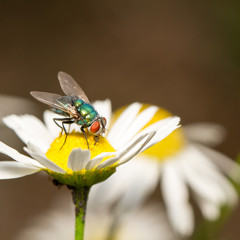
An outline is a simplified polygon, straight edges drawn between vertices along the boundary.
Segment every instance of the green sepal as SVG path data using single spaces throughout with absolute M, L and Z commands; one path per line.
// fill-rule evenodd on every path
M 102 169 L 99 169 L 87 170 L 84 172 L 74 172 L 71 174 L 66 173 L 64 174 L 58 173 L 48 170 L 45 171 L 61 184 L 71 186 L 76 188 L 89 187 L 90 187 L 95 184 L 101 182 L 105 180 L 109 177 L 116 171 L 116 167 L 106 167 Z

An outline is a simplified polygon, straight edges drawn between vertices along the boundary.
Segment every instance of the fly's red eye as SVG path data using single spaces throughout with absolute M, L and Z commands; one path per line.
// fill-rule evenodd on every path
M 91 125 L 90 130 L 92 133 L 97 133 L 99 131 L 100 127 L 100 123 L 97 121 L 96 121 Z

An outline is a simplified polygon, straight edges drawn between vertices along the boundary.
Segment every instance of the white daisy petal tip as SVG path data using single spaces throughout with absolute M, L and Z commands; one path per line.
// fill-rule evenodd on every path
M 171 117 L 164 119 L 157 122 L 151 125 L 147 128 L 143 130 L 145 132 L 154 131 L 156 132 L 152 138 L 151 141 L 149 141 L 143 149 L 142 151 L 144 151 L 155 144 L 156 144 L 162 140 L 174 131 L 180 127 L 178 124 L 180 120 L 180 118 L 178 117 Z
M 189 140 L 207 145 L 208 146 L 213 147 L 218 145 L 223 142 L 223 141 L 226 137 L 227 133 L 226 129 L 221 125 L 215 123 L 205 122 L 202 122 L 198 123 L 192 123 L 185 126 L 184 127 L 184 131 Z
M 0 161 L 0 179 L 4 180 L 5 179 L 13 179 L 22 177 L 36 173 L 42 170 L 36 167 L 31 167 L 23 164 L 19 162 L 9 161 Z
M 9 119 L 12 119 L 13 117 L 17 117 L 19 116 L 15 114 L 12 114 L 8 115 L 2 118 L 2 121 L 5 123 L 7 123 Z
M 181 123 L 180 125 L 181 118 L 177 116 L 174 116 L 170 119 L 173 125 L 176 125 L 176 129 L 182 127 Z
M 46 127 L 41 120 L 40 120 L 36 117 L 32 115 L 26 114 L 22 115 L 10 115 L 4 118 L 3 122 L 11 129 L 15 132 L 18 137 L 26 144 L 30 141 L 34 142 L 42 148 L 46 150 L 51 141 L 53 140 L 49 134 L 49 133 Z

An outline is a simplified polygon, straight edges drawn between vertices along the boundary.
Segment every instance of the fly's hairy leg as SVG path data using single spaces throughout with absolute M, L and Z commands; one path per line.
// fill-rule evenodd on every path
M 74 123 L 74 122 L 73 118 L 54 118 L 53 120 L 57 126 L 61 128 L 61 136 L 62 134 L 63 130 L 66 136 L 63 144 L 61 148 L 60 147 L 60 151 L 64 145 L 65 144 L 67 139 L 68 133 L 66 129 L 64 124 L 70 124 Z M 61 126 L 57 121 L 59 121 L 63 124 Z
M 54 123 L 60 128 L 61 128 L 61 136 L 63 131 L 64 131 L 66 135 L 67 133 L 66 129 L 64 130 L 63 126 L 62 126 L 57 122 L 60 121 L 60 122 L 72 120 L 72 118 L 53 118 Z

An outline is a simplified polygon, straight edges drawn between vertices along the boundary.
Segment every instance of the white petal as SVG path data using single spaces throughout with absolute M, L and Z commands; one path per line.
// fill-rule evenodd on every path
M 107 130 L 108 128 L 110 123 L 112 111 L 111 102 L 109 99 L 107 99 L 103 101 L 95 101 L 93 104 L 93 106 L 97 111 L 100 115 L 100 116 L 105 117 L 107 121 L 106 128 Z
M 215 146 L 219 144 L 223 141 L 226 136 L 226 129 L 222 126 L 218 124 L 211 123 L 207 123 L 203 122 L 204 123 L 195 123 L 184 126 L 184 130 L 186 135 L 189 140 L 194 141 L 205 144 L 209 146 Z
M 41 150 L 38 146 L 31 142 L 28 142 L 27 147 L 26 149 L 26 147 L 23 149 L 27 151 L 25 152 L 29 152 L 29 150 L 32 152 L 36 153 L 41 156 L 44 157 L 46 157 L 45 153 Z
M 119 168 L 117 170 L 112 176 L 105 181 L 99 184 L 94 185 L 90 192 L 89 200 L 88 205 L 92 207 L 94 207 L 99 206 L 100 208 L 105 207 L 107 207 L 111 205 L 121 198 L 125 193 L 129 186 L 132 186 L 131 182 L 134 181 L 135 168 L 136 160 L 133 164 L 130 160 L 129 164 L 123 165 Z
M 117 152 L 104 152 L 100 154 L 95 157 L 88 162 L 85 168 L 87 170 L 93 169 L 94 168 L 100 164 L 104 157 L 113 156 L 117 154 Z M 102 165 L 97 169 L 101 168 Z
M 156 133 L 157 132 L 151 132 L 145 136 L 141 142 L 140 141 L 139 143 L 137 139 L 137 143 L 124 157 L 122 157 L 118 164 L 118 166 L 127 162 L 130 160 L 139 153 L 140 153 L 145 146 L 149 143 Z
M 91 159 L 91 160 L 100 159 L 98 158 L 104 159 L 102 158 L 112 156 L 117 154 L 117 151 L 113 151 L 115 152 L 103 152 Z
M 161 167 L 159 163 L 140 156 L 131 161 L 126 165 L 123 166 L 118 169 L 118 172 L 122 171 L 124 174 L 127 167 L 132 169 L 126 173 L 130 174 L 131 180 L 128 181 L 127 186 L 125 186 L 125 190 L 121 197 L 116 207 L 116 211 L 120 214 L 124 211 L 138 207 L 151 193 L 153 193 L 158 183 L 159 177 L 160 167 Z M 119 178 L 119 181 L 123 180 Z M 126 177 L 125 175 L 121 177 Z M 121 168 L 125 167 L 125 169 Z
M 59 134 L 61 131 L 61 129 L 54 123 L 53 118 L 61 118 L 62 116 L 55 113 L 49 110 L 45 110 L 47 111 L 44 111 L 43 115 L 44 123 L 46 124 L 47 128 L 52 136 L 53 136 L 53 139 L 59 136 Z
M 30 167 L 36 167 L 40 168 L 43 166 L 36 161 L 35 160 L 24 155 L 19 153 L 19 152 L 12 148 L 1 142 L 0 143 L 0 152 L 8 156 L 17 161 Z
M 29 147 L 24 149 L 35 159 L 41 164 L 45 167 L 53 171 L 64 174 L 66 171 L 64 170 L 56 164 L 50 160 L 45 157 L 45 156 L 38 147 L 30 143 L 29 142 L 28 146 Z
M 184 236 L 188 236 L 192 234 L 194 226 L 194 222 L 193 211 L 189 201 L 188 191 L 180 172 L 180 168 L 177 166 L 175 166 L 176 162 L 168 162 L 164 166 L 162 174 L 162 185 L 163 197 L 168 210 L 167 212 L 169 216 L 171 222 L 175 230 L 180 234 Z
M 144 134 L 144 132 L 157 131 L 155 135 L 147 145 L 143 148 L 141 152 L 154 145 L 162 140 L 175 130 L 181 126 L 177 125 L 179 124 L 180 118 L 178 117 L 170 117 L 159 121 L 151 125 L 147 128 L 142 131 Z
M 132 200 L 129 204 L 133 205 L 136 199 L 136 204 L 140 204 L 153 190 L 157 184 L 158 176 L 160 173 L 161 164 L 160 166 L 157 161 L 145 160 L 147 158 L 137 157 L 126 164 L 122 165 L 117 170 L 110 178 L 103 182 L 99 184 L 94 185 L 90 193 L 90 202 L 91 208 L 98 206 L 103 207 L 107 207 L 113 203 L 122 199 L 125 194 L 128 194 L 135 190 L 132 188 L 136 188 L 135 184 L 146 186 L 145 187 L 137 189 L 138 194 L 138 198 Z M 128 208 L 128 203 L 124 201 L 117 211 L 121 208 Z M 141 180 L 139 184 L 134 178 L 139 177 L 142 173 Z M 140 163 L 140 167 L 138 167 L 139 161 Z M 147 183 L 141 183 L 141 182 L 146 182 Z
M 119 143 L 115 143 L 115 146 L 117 146 L 117 148 L 121 148 L 127 144 L 145 125 L 152 119 L 159 108 L 155 106 L 151 106 L 147 108 L 138 115 L 137 116 L 131 123 L 128 127 L 127 132 L 126 130 L 122 136 L 116 141 Z
M 132 122 L 136 117 L 142 106 L 142 104 L 136 102 L 128 106 L 122 113 L 118 118 L 110 130 L 108 135 L 107 138 L 111 145 L 115 148 L 116 148 L 115 145 L 116 144 L 118 143 L 118 139 L 127 132 L 128 128 Z
M 104 158 L 99 158 L 95 159 L 91 159 L 87 164 L 85 168 L 86 170 L 90 170 L 93 169 L 100 164 L 103 159 Z
M 143 147 L 150 141 L 153 136 L 154 136 L 155 132 L 150 132 L 152 133 L 147 133 L 139 135 L 138 134 L 138 138 L 137 138 L 133 141 L 126 147 L 121 150 L 117 151 L 116 156 L 117 157 L 122 160 L 118 163 L 118 166 L 130 160 L 131 159 L 140 152 Z
M 128 145 L 118 151 L 117 151 L 120 158 L 121 158 L 125 155 L 131 151 L 133 152 L 135 150 L 134 147 L 138 149 L 140 147 L 136 146 L 145 138 L 150 135 L 149 133 L 145 133 L 141 134 L 137 134 L 139 135 L 133 140 L 132 141 L 128 143 Z M 151 133 L 151 136 L 152 135 L 156 134 L 155 133 Z
M 118 151 L 113 153 L 109 153 L 109 156 L 114 155 L 116 155 L 115 156 L 105 161 L 98 166 L 97 169 L 100 169 L 113 164 L 120 159 L 127 155 L 127 157 L 126 157 L 119 162 L 118 165 L 125 163 L 127 161 L 128 161 L 140 151 L 143 146 L 143 144 L 140 144 L 143 139 L 147 137 L 148 138 L 144 141 L 146 142 L 150 140 L 149 139 L 154 133 L 150 134 L 144 134 L 138 137 L 135 141 L 131 143 L 126 147 L 121 150 Z M 151 135 L 150 137 L 148 136 Z
M 77 148 L 72 150 L 69 156 L 67 166 L 74 171 L 80 171 L 85 168 L 86 164 L 89 162 L 90 158 L 90 151 L 88 150 L 82 150 L 81 148 Z
M 35 144 L 39 146 L 39 148 L 43 149 L 43 151 L 47 151 L 52 141 L 53 140 L 44 124 L 37 118 L 35 116 L 29 115 L 25 115 L 19 116 L 15 115 L 6 116 L 3 120 L 5 124 L 15 132 L 22 141 L 26 144 L 30 141 L 35 143 Z
M 112 157 L 112 158 L 106 160 L 102 163 L 97 166 L 96 169 L 100 169 L 104 168 L 108 166 L 110 166 L 117 162 L 119 159 L 119 158 L 117 155 L 116 157 Z
M 211 161 L 211 159 L 209 159 L 200 151 L 194 146 L 190 145 L 188 148 L 188 152 L 189 156 L 186 156 L 185 159 L 186 165 L 192 169 L 193 173 L 193 175 L 195 171 L 197 173 L 195 174 L 199 176 L 199 179 L 202 178 L 203 189 L 204 188 L 204 184 L 208 184 L 209 191 L 213 192 L 216 197 L 218 196 L 219 200 L 216 202 L 226 204 L 235 205 L 238 199 L 237 192 L 229 181 L 219 170 Z M 207 194 L 207 198 L 205 197 L 207 200 L 215 202 L 211 197 L 211 195 Z M 212 191 L 209 189 L 213 188 L 213 190 Z M 200 195 L 203 197 L 205 196 L 204 195 Z M 217 191 L 218 193 L 214 192 Z M 207 191 L 206 188 L 205 191 Z
M 201 151 L 202 153 L 203 154 L 219 167 L 221 170 L 235 181 L 239 183 L 240 181 L 240 168 L 239 164 L 238 164 L 231 159 L 225 155 L 221 153 L 209 148 L 199 144 L 194 143 L 196 144 L 190 144 Z
M 50 160 L 37 154 L 31 152 L 30 154 L 40 163 L 47 168 L 53 171 L 64 174 L 65 173 L 67 172 L 64 170 L 56 164 Z
M 156 132 L 155 136 L 152 137 L 151 141 L 148 142 L 141 150 L 141 152 L 145 150 L 153 145 L 157 143 L 163 139 L 167 136 L 173 131 L 179 127 L 178 124 L 180 120 L 180 118 L 178 117 L 170 117 L 159 121 L 151 125 L 139 133 L 133 138 L 131 139 L 131 143 L 135 141 L 141 136 L 145 135 L 143 134 L 148 134 L 151 132 Z M 119 149 L 116 143 L 115 149 Z
M 211 172 L 215 174 L 216 170 L 209 164 L 204 164 L 207 162 L 205 158 L 198 153 L 194 148 L 189 147 L 184 156 L 182 156 L 181 161 L 178 162 L 181 164 L 185 179 L 194 191 L 195 192 L 203 198 L 207 199 L 212 202 L 219 205 L 219 204 L 223 204 L 226 200 L 226 196 L 221 185 L 215 180 L 214 179 L 212 174 L 209 174 L 209 168 L 211 168 Z
M 220 175 L 216 176 L 216 180 L 218 181 L 220 186 L 222 186 L 223 191 L 225 192 L 226 200 L 226 204 L 228 204 L 232 206 L 236 205 L 238 201 L 238 196 L 237 192 L 233 186 L 228 180 L 228 179 L 223 176 L 219 174 Z
M 41 170 L 39 168 L 27 166 L 19 162 L 7 161 L 0 161 L 0 179 L 12 179 L 21 177 L 29 175 L 37 172 Z
M 128 176 L 126 173 L 126 177 L 122 179 L 124 181 L 120 182 L 119 183 L 119 179 L 114 176 L 119 172 L 117 171 L 110 177 L 104 181 L 98 184 L 96 184 L 92 187 L 89 195 L 88 206 L 90 209 L 99 208 L 101 209 L 106 208 L 112 204 L 122 193 L 124 189 L 118 186 L 125 186 L 123 182 L 130 178 Z
M 196 162 L 197 167 L 201 173 L 202 170 L 204 172 L 204 176 L 210 179 L 216 183 L 221 188 L 224 193 L 225 197 L 225 204 L 234 205 L 236 204 L 238 200 L 238 196 L 237 192 L 233 186 L 230 182 L 228 178 L 223 175 L 215 166 L 211 166 L 210 158 L 208 162 L 197 158 L 196 161 L 201 161 L 197 163 Z M 203 165 L 204 163 L 204 167 Z
M 208 201 L 202 198 L 198 197 L 196 197 L 196 201 L 197 201 L 199 206 L 202 213 L 205 218 L 211 221 L 213 221 L 219 218 L 220 216 L 220 212 L 221 206 L 217 205 L 214 203 Z

